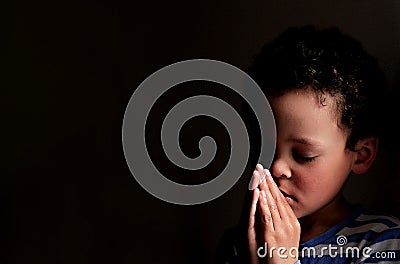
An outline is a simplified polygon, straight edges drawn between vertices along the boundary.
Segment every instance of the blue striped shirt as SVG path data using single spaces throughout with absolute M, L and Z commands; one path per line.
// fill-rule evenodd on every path
M 400 263 L 400 221 L 397 217 L 392 216 L 368 209 L 362 206 L 358 206 L 349 216 L 322 234 L 306 242 L 300 244 L 298 249 L 299 259 L 297 263 L 306 264 L 359 264 L 370 263 L 393 264 Z M 218 254 L 218 264 L 235 264 L 248 263 L 248 259 L 245 252 L 246 249 L 245 240 L 237 229 L 233 229 L 225 234 L 221 248 Z
M 350 263 L 354 264 L 363 263 L 400 263 L 400 220 L 394 216 L 387 215 L 359 206 L 352 214 L 338 224 L 322 234 L 304 243 L 300 244 L 299 251 L 299 259 L 302 264 L 320 264 L 331 263 L 329 264 Z

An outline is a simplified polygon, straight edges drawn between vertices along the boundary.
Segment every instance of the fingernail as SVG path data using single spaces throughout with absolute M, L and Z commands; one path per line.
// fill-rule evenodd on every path
M 257 171 L 254 171 L 250 181 L 249 184 L 248 189 L 250 190 L 254 190 L 259 184 L 259 179 Z
M 260 181 L 260 184 L 261 182 L 266 183 L 266 178 L 265 173 Z
M 263 166 L 260 164 L 258 164 L 256 165 L 257 169 L 262 170 L 263 170 Z

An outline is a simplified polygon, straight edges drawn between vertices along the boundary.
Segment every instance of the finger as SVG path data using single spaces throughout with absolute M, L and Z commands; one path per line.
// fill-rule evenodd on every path
M 282 218 L 277 204 L 273 196 L 272 195 L 270 190 L 268 186 L 267 186 L 266 190 L 264 190 L 262 191 L 263 195 L 265 194 L 267 205 L 272 217 L 274 224 L 275 229 L 280 222 Z
M 271 193 L 275 200 L 280 201 L 286 201 L 285 197 L 283 195 L 279 189 L 271 174 L 268 169 L 264 169 L 264 174 L 266 175 L 265 180 L 268 186 L 271 191 Z
M 264 169 L 264 174 L 266 175 L 265 179 L 266 180 L 261 183 L 261 185 L 266 185 L 261 189 L 268 189 L 270 192 L 272 196 L 278 211 L 279 211 L 280 218 L 283 219 L 289 216 L 288 210 L 292 210 L 286 199 L 283 195 L 279 189 L 272 176 L 268 169 Z
M 278 208 L 278 204 L 276 200 L 276 199 L 272 193 L 272 189 L 269 185 L 267 180 L 268 178 L 272 179 L 272 177 L 269 171 L 269 170 L 263 168 L 262 164 L 257 164 L 256 167 L 257 173 L 261 174 L 260 179 L 261 179 L 259 187 L 260 187 L 260 191 L 266 192 L 265 193 L 267 204 L 269 206 L 269 210 L 273 219 L 275 222 L 274 227 L 278 222 L 276 221 L 280 221 L 282 217 L 281 216 Z M 280 193 L 279 188 L 278 191 Z
M 267 175 L 266 175 L 264 170 L 261 164 L 259 164 L 256 166 L 256 170 L 259 175 L 260 175 L 259 178 L 260 178 L 259 182 L 259 186 L 258 186 L 261 192 L 261 190 L 262 190 L 266 191 L 267 189 L 267 188 L 266 184 L 265 179 Z
M 268 205 L 267 197 L 268 197 L 265 192 L 266 191 L 261 190 L 260 192 L 259 199 L 259 204 L 261 221 L 265 224 L 262 226 L 264 226 L 267 232 L 273 232 L 275 229 L 274 224 L 274 220 L 271 213 L 270 209 Z
M 272 198 L 275 203 L 276 208 L 278 209 L 279 213 L 281 219 L 285 218 L 289 216 L 288 210 L 292 211 L 292 209 L 279 189 L 271 175 L 271 174 L 268 169 L 263 169 L 263 175 L 266 175 L 265 176 L 259 186 L 260 190 L 264 190 L 265 192 L 269 192 L 272 196 L 274 198 Z
M 261 177 L 260 179 L 261 174 L 258 170 L 259 174 L 255 174 L 256 171 L 257 173 L 257 168 L 253 173 L 251 179 L 249 183 L 248 189 L 250 190 L 254 190 L 259 184 L 261 181 Z
M 248 233 L 248 238 L 250 258 L 250 262 L 251 264 L 255 263 L 254 264 L 258 263 L 257 248 L 256 234 L 255 227 L 255 217 L 259 196 L 259 190 L 257 187 L 253 192 L 252 200 L 250 210 L 249 220 Z
M 256 167 L 255 172 L 259 173 L 257 174 L 259 179 L 258 181 L 258 185 L 260 189 L 260 192 L 262 187 L 261 185 L 263 181 L 264 183 L 266 175 L 263 167 L 261 164 L 257 164 Z
M 259 199 L 259 195 L 260 193 L 258 188 L 256 188 L 255 190 L 254 188 L 253 194 L 252 201 L 250 209 L 249 222 L 249 228 L 254 228 L 255 224 L 255 215 L 257 207 L 258 199 Z
M 271 200 L 268 204 L 270 207 L 271 214 L 273 218 L 277 221 L 281 219 L 288 218 L 288 217 L 293 218 L 293 217 L 297 219 L 294 214 L 292 209 L 283 195 L 279 189 L 272 176 L 268 169 L 264 169 L 261 164 L 257 164 L 256 168 L 257 172 L 261 175 L 260 177 L 261 181 L 259 185 L 260 190 L 265 192 L 267 194 L 271 194 L 272 198 L 266 200 Z M 276 221 L 275 226 L 278 224 Z

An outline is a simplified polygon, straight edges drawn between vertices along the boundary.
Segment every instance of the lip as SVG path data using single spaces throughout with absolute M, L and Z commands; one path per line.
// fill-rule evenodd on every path
M 284 196 L 286 199 L 286 200 L 290 201 L 291 200 L 296 201 L 296 198 L 284 191 L 280 189 L 280 191 Z

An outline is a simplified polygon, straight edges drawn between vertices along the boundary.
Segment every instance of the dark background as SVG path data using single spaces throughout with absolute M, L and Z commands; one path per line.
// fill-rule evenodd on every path
M 130 173 L 122 152 L 121 130 L 124 111 L 130 97 L 138 85 L 153 72 L 172 63 L 188 59 L 206 58 L 223 61 L 245 70 L 261 46 L 289 26 L 315 25 L 319 27 L 338 26 L 344 32 L 360 40 L 368 51 L 377 58 L 386 75 L 391 95 L 389 102 L 392 110 L 385 118 L 389 121 L 381 156 L 368 174 L 351 178 L 345 194 L 352 201 L 400 215 L 400 199 L 398 195 L 400 177 L 398 116 L 400 75 L 400 1 L 270 1 L 200 1 L 165 2 L 103 1 L 94 2 L 56 1 L 25 1 L 3 2 L 0 9 L 2 21 L 1 60 L 1 126 L 2 136 L 0 170 L 1 216 L 0 220 L 1 254 L 0 261 L 7 263 L 214 263 L 216 250 L 224 230 L 238 224 L 249 179 L 248 171 L 232 189 L 219 198 L 208 203 L 194 206 L 173 205 L 157 199 L 142 189 Z

